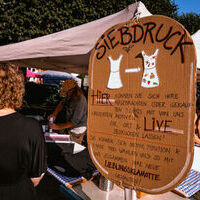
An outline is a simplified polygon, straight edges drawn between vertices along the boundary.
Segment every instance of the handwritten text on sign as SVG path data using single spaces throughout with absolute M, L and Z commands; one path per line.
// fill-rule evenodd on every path
M 190 168 L 192 161 L 193 135 L 193 127 L 195 104 L 195 92 L 194 88 L 195 82 L 195 52 L 191 37 L 183 27 L 175 21 L 169 18 L 162 16 L 151 16 L 139 20 L 139 23 L 132 21 L 114 26 L 105 32 L 97 42 L 92 52 L 90 59 L 89 77 L 90 77 L 88 122 L 88 145 L 91 157 L 97 168 L 104 176 L 119 185 L 130 188 L 133 188 L 150 193 L 161 193 L 172 189 L 183 180 Z

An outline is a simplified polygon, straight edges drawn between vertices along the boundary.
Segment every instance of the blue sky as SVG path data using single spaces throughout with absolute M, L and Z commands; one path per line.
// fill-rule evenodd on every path
M 176 5 L 178 6 L 178 12 L 179 14 L 193 12 L 200 15 L 200 0 L 174 0 Z

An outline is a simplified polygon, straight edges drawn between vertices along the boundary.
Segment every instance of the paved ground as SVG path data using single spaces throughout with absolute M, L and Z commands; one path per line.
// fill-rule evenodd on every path
M 89 181 L 81 185 L 76 186 L 74 189 L 84 200 L 123 200 L 124 198 L 124 191 L 118 187 L 114 185 L 113 191 L 109 192 L 105 192 L 99 189 L 97 186 L 98 185 L 97 180 L 94 179 L 94 181 Z M 39 197 L 38 200 L 71 200 L 71 199 L 67 197 L 61 192 L 59 187 L 61 184 L 53 177 L 47 173 L 42 180 L 36 189 Z M 186 199 L 180 196 L 176 194 L 171 192 L 167 192 L 167 193 L 159 195 L 147 195 L 144 197 L 140 199 L 142 200 L 182 200 Z M 198 192 L 192 200 L 200 200 L 200 192 Z

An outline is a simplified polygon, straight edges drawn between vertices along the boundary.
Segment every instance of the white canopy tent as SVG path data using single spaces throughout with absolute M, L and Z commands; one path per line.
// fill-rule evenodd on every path
M 96 42 L 105 31 L 116 24 L 131 20 L 139 14 L 139 17 L 144 17 L 152 14 L 147 10 L 142 2 L 137 2 L 128 6 L 128 7 L 121 11 L 112 15 L 87 23 L 82 25 L 49 35 L 33 39 L 18 43 L 2 46 L 0 48 L 0 62 L 9 62 L 17 64 L 21 66 L 62 71 L 87 74 L 88 69 L 89 57 L 90 53 Z
M 193 34 L 192 37 L 196 50 L 197 58 L 197 69 L 200 69 L 200 30 L 199 30 Z
M 197 65 L 196 63 L 197 69 L 197 82 L 200 83 L 200 30 L 199 30 L 193 34 L 192 37 L 196 50 L 197 60 Z

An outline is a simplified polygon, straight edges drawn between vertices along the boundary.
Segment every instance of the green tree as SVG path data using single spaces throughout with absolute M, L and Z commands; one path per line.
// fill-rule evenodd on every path
M 117 0 L 109 1 L 111 0 L 78 0 L 74 1 L 70 0 L 19 0 L 21 1 L 13 0 L 0 0 L 0 45 L 3 45 L 17 42 L 41 36 L 56 32 L 85 23 L 92 21 L 116 12 L 124 8 L 129 4 L 131 4 L 131 0 L 126 2 Z
M 0 45 L 3 45 L 22 41 L 53 33 L 86 23 L 109 15 L 117 12 L 123 9 L 136 1 L 132 0 L 65 0 L 0 0 Z M 141 0 L 152 14 L 160 14 L 168 16 L 173 18 L 177 18 L 177 7 L 174 1 L 168 0 Z
M 151 1 L 147 0 L 142 0 L 142 1 L 146 7 L 151 13 L 155 15 L 155 14 L 158 15 L 164 15 L 172 18 L 176 18 L 177 16 L 177 10 L 178 8 L 174 1 L 168 0 L 155 0 L 157 1 L 149 0 Z
M 178 7 L 175 3 L 174 1 L 164 0 L 158 0 L 153 3 L 152 1 L 145 0 L 141 0 L 152 14 L 156 14 L 165 15 L 174 19 L 181 23 L 189 32 L 191 34 L 195 33 L 196 31 L 200 29 L 200 15 L 193 13 L 188 13 L 180 15 L 178 15 Z
M 193 13 L 185 13 L 187 14 L 182 14 L 182 15 L 177 17 L 177 19 L 180 23 L 184 25 L 187 30 L 188 30 L 190 34 L 194 34 L 196 31 L 200 29 L 200 15 Z

